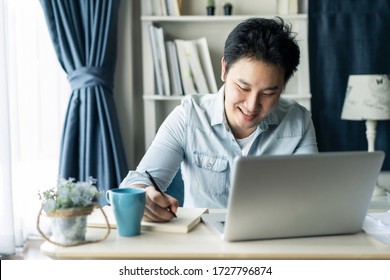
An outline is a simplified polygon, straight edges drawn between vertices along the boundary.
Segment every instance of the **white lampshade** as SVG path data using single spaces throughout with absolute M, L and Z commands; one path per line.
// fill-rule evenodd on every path
M 390 119 L 390 75 L 349 75 L 347 90 L 341 117 L 341 119 L 348 120 L 386 120 Z

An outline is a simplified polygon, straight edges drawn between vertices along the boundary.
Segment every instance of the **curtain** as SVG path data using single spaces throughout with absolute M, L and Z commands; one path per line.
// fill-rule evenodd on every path
M 60 67 L 52 45 L 39 1 L 21 0 L 0 0 L 2 10 L 0 16 L 0 123 L 0 219 L 0 243 L 10 248 L 15 247 L 22 247 L 25 240 L 39 234 L 36 229 L 36 217 L 40 207 L 40 202 L 37 195 L 38 191 L 55 185 L 57 179 L 61 130 L 70 93 L 70 87 L 65 74 Z M 44 222 L 41 228 L 46 228 Z
M 352 121 L 340 120 L 341 112 L 346 91 L 348 76 L 352 74 L 390 74 L 390 1 L 384 0 L 367 1 L 363 0 L 318 0 L 309 2 L 309 44 L 310 78 L 312 97 L 312 108 L 313 120 L 317 135 L 319 151 L 367 150 L 367 142 L 365 134 L 365 121 Z M 381 150 L 390 155 L 390 121 L 378 121 L 376 144 L 376 150 Z M 384 171 L 390 169 L 390 158 L 386 157 L 383 167 Z
M 86 180 L 90 177 L 97 179 L 97 185 L 100 190 L 105 190 L 118 187 L 128 170 L 119 128 L 113 96 L 113 85 L 116 60 L 117 32 L 117 25 L 119 0 L 80 0 L 74 1 L 40 0 L 45 16 L 51 38 L 60 63 L 67 74 L 72 90 L 64 124 L 60 158 L 59 175 L 65 178 L 71 177 L 80 180 Z
M 6 16 L 4 2 L 0 0 L 0 129 L 1 133 L 0 142 L 0 230 L 0 254 L 9 255 L 15 253 L 15 241 L 12 198 L 11 177 L 11 156 L 10 152 L 11 148 L 10 143 L 9 113 L 8 106 L 7 70 L 6 57 L 6 39 L 5 16 Z

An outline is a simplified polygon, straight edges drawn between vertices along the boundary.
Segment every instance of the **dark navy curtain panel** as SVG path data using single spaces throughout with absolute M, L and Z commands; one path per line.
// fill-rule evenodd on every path
M 312 97 L 312 107 L 313 121 L 316 129 L 319 151 L 334 151 L 367 150 L 367 142 L 365 134 L 365 122 L 341 120 L 341 112 L 346 91 L 348 76 L 352 74 L 390 74 L 390 0 L 309 0 L 309 42 L 310 78 Z M 390 121 L 378 121 L 377 129 L 376 150 L 385 151 L 386 155 L 383 170 L 390 170 Z
M 124 149 L 120 133 L 113 96 L 114 75 L 116 60 L 117 28 L 119 0 L 40 0 L 54 47 L 62 68 L 66 71 L 72 89 L 64 125 L 60 159 L 59 176 L 66 178 L 72 177 L 78 180 L 86 180 L 90 177 L 97 179 L 97 185 L 100 190 L 105 190 L 118 187 L 128 170 Z

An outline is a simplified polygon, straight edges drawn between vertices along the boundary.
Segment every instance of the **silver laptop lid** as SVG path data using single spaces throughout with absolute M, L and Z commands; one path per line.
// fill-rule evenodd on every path
M 305 155 L 281 156 L 237 157 L 234 162 L 231 194 L 230 192 L 224 235 L 224 239 L 229 241 L 259 239 L 338 234 L 353 233 L 361 230 L 368 207 L 384 158 L 384 152 L 339 152 Z

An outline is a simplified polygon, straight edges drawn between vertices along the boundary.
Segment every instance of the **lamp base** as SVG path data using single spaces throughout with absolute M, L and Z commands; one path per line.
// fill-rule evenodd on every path
M 374 152 L 375 150 L 375 146 L 376 130 L 377 122 L 378 121 L 374 120 L 367 119 L 365 123 L 366 127 L 366 135 L 368 146 L 368 152 Z M 373 197 L 378 197 L 385 196 L 386 192 L 385 188 L 379 185 L 378 180 L 377 182 L 373 193 Z

